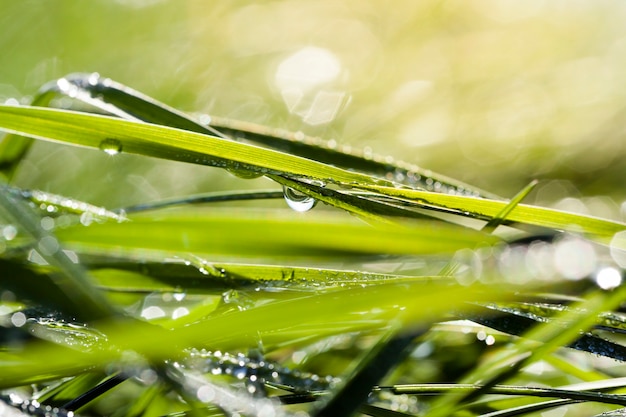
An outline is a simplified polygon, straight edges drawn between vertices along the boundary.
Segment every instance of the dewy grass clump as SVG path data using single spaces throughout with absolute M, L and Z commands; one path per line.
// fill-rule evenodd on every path
M 358 413 L 374 416 L 527 415 L 562 406 L 596 415 L 626 406 L 623 380 L 613 368 L 626 358 L 621 336 L 626 326 L 620 305 L 626 294 L 621 284 L 624 223 L 522 204 L 535 182 L 509 201 L 471 186 L 403 162 L 345 149 L 319 139 L 213 116 L 209 127 L 132 89 L 95 74 L 73 74 L 43 87 L 31 106 L 0 105 L 0 129 L 8 132 L 0 144 L 0 169 L 3 175 L 0 198 L 1 343 L 0 366 L 1 408 L 16 415 L 213 416 L 346 416 Z M 25 190 L 10 184 L 34 140 L 92 148 L 113 156 L 123 153 L 227 169 L 242 179 L 265 176 L 277 185 L 267 190 L 233 190 L 111 208 L 36 190 Z M 59 94 L 99 114 L 47 108 Z M 260 201 L 286 199 L 276 207 Z

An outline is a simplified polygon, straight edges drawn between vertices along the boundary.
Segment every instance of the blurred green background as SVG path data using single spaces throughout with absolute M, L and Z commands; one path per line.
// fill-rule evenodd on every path
M 167 0 L 0 0 L 0 100 L 29 100 L 42 84 L 72 72 L 99 72 L 186 112 L 215 114 L 303 132 L 414 163 L 510 198 L 534 177 L 542 180 L 529 202 L 622 220 L 625 164 L 624 121 L 626 98 L 626 2 L 606 0 L 341 1 L 321 0 L 230 2 Z M 246 182 L 219 170 L 122 155 L 111 157 L 91 150 L 73 149 L 49 143 L 37 143 L 15 180 L 16 185 L 41 189 L 112 207 L 203 191 L 273 186 L 263 179 Z

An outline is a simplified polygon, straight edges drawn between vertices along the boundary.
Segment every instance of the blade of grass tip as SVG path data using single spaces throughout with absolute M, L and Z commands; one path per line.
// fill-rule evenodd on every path
M 74 263 L 62 249 L 56 237 L 41 227 L 40 219 L 34 214 L 29 206 L 21 201 L 10 197 L 5 187 L 0 184 L 0 207 L 17 226 L 22 230 L 35 242 L 37 251 L 50 265 L 59 268 L 61 276 L 52 275 L 55 285 L 72 300 L 76 306 L 80 306 L 80 310 L 74 312 L 77 317 L 81 317 L 85 322 L 115 316 L 117 312 L 91 283 L 86 273 L 78 264 Z
M 510 376 L 512 369 L 518 369 L 527 364 L 538 360 L 555 350 L 570 343 L 579 337 L 580 331 L 590 328 L 595 324 L 596 316 L 605 311 L 611 311 L 618 307 L 626 296 L 626 287 L 619 287 L 610 293 L 595 291 L 590 293 L 581 301 L 572 306 L 572 310 L 567 310 L 556 316 L 554 321 L 542 323 L 534 327 L 506 350 L 492 356 L 483 364 L 469 373 L 461 382 L 473 384 L 482 381 L 483 386 L 490 387 L 502 382 Z M 438 400 L 428 414 L 428 417 L 439 417 L 448 416 L 460 403 L 468 401 L 476 397 L 476 391 L 462 398 L 445 396 Z M 577 323 L 568 327 L 563 327 L 561 323 Z M 544 344 L 538 346 L 536 340 Z
M 500 225 L 515 207 L 520 204 L 523 200 L 534 188 L 538 184 L 538 180 L 533 180 L 519 192 L 491 219 L 482 227 L 481 231 L 490 234 L 494 232 L 496 228 Z M 443 267 L 439 274 L 440 275 L 445 277 L 454 275 L 460 265 L 459 263 L 452 259 Z
M 626 230 L 626 224 L 620 222 L 608 220 L 590 216 L 572 213 L 542 207 L 519 204 L 507 215 L 507 221 L 553 229 L 565 230 L 580 234 L 586 234 L 589 238 L 605 244 L 609 243 L 616 233 Z M 405 200 L 425 209 L 438 208 L 444 208 L 459 215 L 489 220 L 498 214 L 505 207 L 507 203 L 500 201 L 455 195 L 449 195 L 424 191 L 374 185 L 358 184 L 354 188 L 362 189 Z
M 349 416 L 356 412 L 368 397 L 374 385 L 387 375 L 389 371 L 408 356 L 411 347 L 415 338 L 424 333 L 424 329 L 402 334 L 400 325 L 391 325 L 391 328 L 374 348 L 370 350 L 360 362 L 356 371 L 347 380 L 335 395 L 325 402 L 323 406 L 313 413 L 313 417 L 320 417 Z
M 224 138 L 241 139 L 305 158 L 329 164 L 346 169 L 352 169 L 376 176 L 386 177 L 391 176 L 408 186 L 422 186 L 426 189 L 435 190 L 438 184 L 441 192 L 454 191 L 466 195 L 483 196 L 499 200 L 497 196 L 451 178 L 422 169 L 414 165 L 400 162 L 396 163 L 389 158 L 352 151 L 347 148 L 337 148 L 318 138 L 311 138 L 298 133 L 288 133 L 258 125 L 223 118 L 211 117 L 211 125 L 202 124 L 188 116 L 146 95 L 108 78 L 103 78 L 97 73 L 89 74 L 77 73 L 68 75 L 56 82 L 50 83 L 42 89 L 64 94 L 98 108 L 103 111 L 128 120 L 140 120 Z
M 535 187 L 538 183 L 538 180 L 533 180 L 525 187 L 512 198 L 504 208 L 483 226 L 482 231 L 488 233 L 493 233 L 495 230 L 506 218 L 513 210 L 517 206 L 522 202 Z
M 43 87 L 41 91 L 64 94 L 95 107 L 103 111 L 127 120 L 136 120 L 178 128 L 198 133 L 206 134 L 228 139 L 228 137 L 212 127 L 201 124 L 185 114 L 129 87 L 108 78 L 103 78 L 97 73 L 73 73 L 67 75 L 56 82 L 52 82 Z

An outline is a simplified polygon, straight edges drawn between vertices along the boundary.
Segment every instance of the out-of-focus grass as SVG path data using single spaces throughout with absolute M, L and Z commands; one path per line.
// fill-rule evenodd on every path
M 49 2 L 1 0 L 0 5 L 0 100 L 31 95 L 45 82 L 75 71 L 97 71 L 134 87 L 182 110 L 227 116 L 335 139 L 340 144 L 365 147 L 425 166 L 504 195 L 512 195 L 532 178 L 544 179 L 529 201 L 620 217 L 622 165 L 621 115 L 624 111 L 626 30 L 623 26 L 626 8 L 621 2 L 461 1 L 394 2 L 393 8 L 383 1 L 314 1 L 211 4 L 203 1 L 131 1 Z M 98 154 L 38 144 L 16 181 L 19 185 L 44 189 L 114 206 L 129 204 L 129 194 L 138 201 L 230 187 L 229 176 L 171 163 L 147 161 L 125 156 L 114 161 Z M 72 168 L 76 181 L 70 184 L 48 175 L 60 166 Z M 79 179 L 97 169 L 109 187 L 95 188 Z M 575 198 L 600 195 L 612 198 L 579 200 Z M 266 186 L 263 180 L 249 186 Z

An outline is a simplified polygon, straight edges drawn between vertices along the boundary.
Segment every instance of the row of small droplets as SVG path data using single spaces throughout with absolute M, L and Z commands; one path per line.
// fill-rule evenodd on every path
M 431 172 L 420 168 L 413 164 L 401 161 L 396 161 L 392 156 L 384 156 L 376 154 L 368 147 L 364 148 L 362 151 L 353 149 L 350 145 L 340 145 L 334 140 L 326 140 L 316 137 L 308 136 L 300 132 L 290 132 L 283 129 L 273 129 L 273 135 L 280 137 L 288 138 L 291 140 L 304 143 L 312 146 L 323 147 L 342 153 L 362 157 L 367 160 L 371 160 L 385 165 L 386 174 L 385 179 L 401 184 L 416 188 L 447 194 L 480 197 L 480 192 L 460 184 L 454 184 L 439 178 Z
M 329 375 L 324 377 L 314 374 L 290 369 L 262 359 L 256 359 L 241 353 L 233 354 L 217 351 L 197 350 L 193 349 L 190 353 L 188 365 L 197 370 L 215 375 L 229 375 L 241 380 L 245 380 L 258 383 L 272 383 L 291 387 L 298 392 L 322 391 L 329 390 L 336 386 L 340 379 Z
M 28 400 L 20 398 L 17 394 L 10 394 L 8 395 L 0 395 L 0 401 L 1 401 L 12 409 L 8 410 L 0 404 L 0 411 L 2 416 L 11 417 L 33 416 L 38 417 L 77 417 L 72 411 L 68 411 L 47 405 L 43 405 L 34 400 Z

